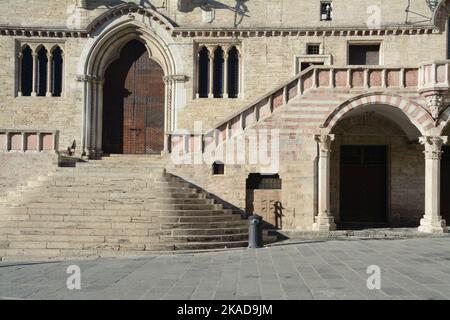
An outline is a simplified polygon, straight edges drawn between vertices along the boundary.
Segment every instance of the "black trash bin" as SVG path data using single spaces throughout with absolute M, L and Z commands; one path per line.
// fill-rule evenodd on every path
M 262 217 L 257 215 L 253 215 L 249 217 L 249 248 L 262 248 L 263 246 L 262 222 Z

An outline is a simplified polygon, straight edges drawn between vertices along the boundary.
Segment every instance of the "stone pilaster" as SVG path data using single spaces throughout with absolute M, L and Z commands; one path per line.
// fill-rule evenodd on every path
M 441 164 L 442 146 L 447 143 L 449 137 L 439 136 L 425 136 L 420 138 L 419 142 L 425 146 L 425 213 L 420 222 L 419 231 L 426 233 L 446 233 L 447 231 L 446 222 L 442 218 L 440 214 L 440 201 L 441 185 L 440 181 L 441 177 Z
M 334 222 L 334 218 L 330 211 L 330 165 L 331 143 L 335 140 L 335 136 L 330 134 L 315 135 L 315 140 L 318 144 L 319 150 L 318 173 L 318 214 L 313 225 L 313 231 L 331 231 L 336 229 L 336 226 Z

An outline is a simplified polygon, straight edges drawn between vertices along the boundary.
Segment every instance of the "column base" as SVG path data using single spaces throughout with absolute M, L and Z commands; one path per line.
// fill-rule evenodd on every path
M 322 216 L 320 215 L 316 217 L 316 222 L 313 224 L 312 229 L 314 231 L 332 231 L 336 230 L 336 225 L 334 222 L 334 217 L 330 216 Z
M 417 231 L 424 233 L 430 233 L 435 234 L 446 233 L 448 232 L 448 228 L 446 226 L 446 221 L 443 219 L 439 218 L 430 220 L 430 219 L 426 217 L 422 219 L 421 218 L 420 225 Z

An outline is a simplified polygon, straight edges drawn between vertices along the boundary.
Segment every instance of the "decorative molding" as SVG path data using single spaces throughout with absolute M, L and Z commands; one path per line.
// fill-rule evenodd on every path
M 446 108 L 444 95 L 441 93 L 438 93 L 426 96 L 427 103 L 427 107 L 429 108 L 431 115 L 435 121 L 438 120 L 441 114 Z

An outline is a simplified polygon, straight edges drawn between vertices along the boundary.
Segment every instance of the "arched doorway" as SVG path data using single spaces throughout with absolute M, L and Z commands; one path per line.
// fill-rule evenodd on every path
M 105 80 L 103 94 L 103 125 L 102 140 L 103 152 L 107 154 L 146 154 L 159 153 L 164 150 L 164 139 L 165 95 L 164 72 L 160 65 L 150 57 L 144 44 L 137 40 L 132 40 L 123 47 L 119 58 L 110 64 L 105 73 Z
M 331 161 L 331 211 L 336 213 L 335 220 L 339 227 L 346 229 L 389 226 L 396 227 L 418 226 L 423 214 L 424 201 L 425 169 L 422 148 L 418 142 L 421 132 L 408 118 L 401 110 L 389 105 L 376 104 L 361 106 L 350 111 L 341 118 L 333 128 L 331 133 L 335 134 L 335 140 L 332 145 Z

